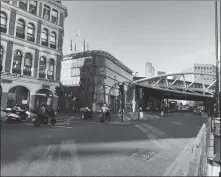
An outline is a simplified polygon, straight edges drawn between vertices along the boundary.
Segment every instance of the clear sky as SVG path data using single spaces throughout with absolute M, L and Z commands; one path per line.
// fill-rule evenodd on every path
M 138 76 L 144 76 L 145 72 L 144 66 L 146 61 L 152 62 L 156 69 L 168 72 L 178 72 L 187 70 L 193 67 L 194 63 L 204 63 L 215 64 L 214 9 L 214 2 L 202 1 L 196 1 L 194 2 L 188 1 L 112 1 L 63 1 L 62 3 L 68 8 L 68 17 L 65 19 L 64 54 L 68 54 L 70 50 L 70 39 L 77 42 L 77 50 L 81 50 L 84 37 L 89 44 L 89 49 L 94 50 L 103 50 L 110 53 L 135 72 L 138 72 Z M 75 38 L 74 33 L 80 29 L 81 35 Z

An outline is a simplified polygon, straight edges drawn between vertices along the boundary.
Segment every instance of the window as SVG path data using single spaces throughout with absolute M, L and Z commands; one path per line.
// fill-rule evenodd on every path
M 29 1 L 29 12 L 35 15 L 37 14 L 37 1 Z
M 24 20 L 20 19 L 17 21 L 16 36 L 17 37 L 24 39 L 25 37 L 25 24 Z
M 43 16 L 44 19 L 46 20 L 50 20 L 50 7 L 46 5 L 44 5 Z
M 21 74 L 21 69 L 22 55 L 21 51 L 17 50 L 16 50 L 14 54 L 13 67 L 12 72 L 17 74 Z
M 0 31 L 4 33 L 6 33 L 7 29 L 7 17 L 5 13 L 3 12 L 1 12 L 1 22 Z
M 35 40 L 35 28 L 34 24 L 30 23 L 28 24 L 27 33 L 27 40 L 30 41 L 34 42 Z
M 49 60 L 49 65 L 47 75 L 48 73 L 48 79 L 52 79 L 53 81 L 54 77 L 54 60 L 52 59 Z
M 56 33 L 55 32 L 51 32 L 50 41 L 50 47 L 56 49 Z
M 19 8 L 24 10 L 27 11 L 27 1 L 18 1 L 19 3 Z
M 45 46 L 48 46 L 48 30 L 47 29 L 43 29 L 42 32 L 41 44 Z
M 32 61 L 32 57 L 31 54 L 27 53 L 29 54 L 25 54 L 24 64 L 23 75 L 26 75 L 31 76 Z
M 51 16 L 52 14 L 51 21 L 52 23 L 57 25 L 58 21 L 58 11 L 54 9 L 53 8 L 52 12 Z
M 45 78 L 46 62 L 46 59 L 43 57 L 40 58 L 39 71 L 39 77 L 41 78 Z
M 2 46 L 0 46 L 0 71 L 2 71 L 2 65 L 3 55 L 4 51 Z

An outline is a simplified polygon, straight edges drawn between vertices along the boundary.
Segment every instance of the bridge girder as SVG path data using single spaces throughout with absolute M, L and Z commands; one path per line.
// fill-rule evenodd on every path
M 215 86 L 216 80 L 215 80 L 209 85 L 204 84 L 206 83 L 198 83 L 197 81 L 203 77 L 208 76 L 216 76 L 212 74 L 203 73 L 187 72 L 185 73 L 174 73 L 161 75 L 149 78 L 145 78 L 138 80 L 134 81 L 133 84 L 138 85 L 142 87 L 150 88 L 162 91 L 170 92 L 178 94 L 185 95 L 195 96 L 209 98 L 213 98 L 215 93 Z M 187 81 L 186 76 L 189 75 L 196 76 L 194 80 L 195 81 Z M 168 78 L 172 76 L 177 76 L 176 80 L 170 79 Z

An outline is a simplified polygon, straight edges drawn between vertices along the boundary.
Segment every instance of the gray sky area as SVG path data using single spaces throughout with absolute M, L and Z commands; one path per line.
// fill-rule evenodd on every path
M 77 43 L 77 49 L 81 51 L 84 37 L 89 44 L 89 48 L 93 50 L 103 50 L 110 53 L 131 69 L 138 72 L 138 76 L 144 76 L 145 72 L 144 67 L 146 61 L 152 62 L 154 66 L 157 70 L 162 70 L 168 72 L 178 72 L 188 70 L 193 67 L 194 63 L 206 63 L 215 64 L 214 9 L 214 2 L 202 1 L 155 1 L 80 1 L 64 1 L 63 3 L 68 9 L 68 16 L 65 21 L 64 54 L 68 54 L 70 50 L 70 39 Z M 81 36 L 74 36 L 74 33 L 80 29 Z

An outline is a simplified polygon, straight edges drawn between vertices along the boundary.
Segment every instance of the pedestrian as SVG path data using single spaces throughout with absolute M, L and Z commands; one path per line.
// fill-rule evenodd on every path
M 76 112 L 75 104 L 72 109 L 73 116 L 75 116 L 75 110 Z
M 167 101 L 164 100 L 164 113 L 168 114 L 168 106 Z
M 164 115 L 164 100 L 162 100 L 161 103 L 160 107 L 161 113 L 161 115 Z

